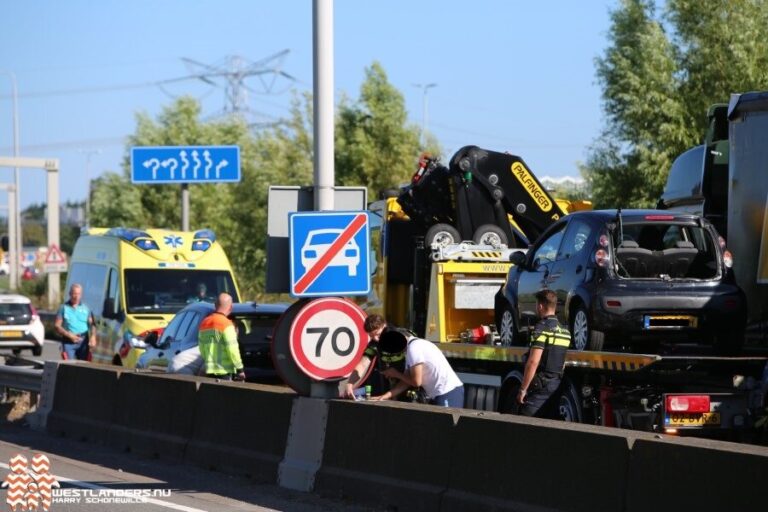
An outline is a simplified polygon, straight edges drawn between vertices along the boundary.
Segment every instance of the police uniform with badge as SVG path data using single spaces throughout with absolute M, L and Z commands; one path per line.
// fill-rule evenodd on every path
M 533 350 L 541 349 L 541 356 L 530 384 L 526 390 L 523 386 L 520 391 L 523 401 L 519 410 L 519 415 L 530 416 L 539 416 L 543 405 L 559 389 L 565 364 L 566 353 L 571 341 L 571 336 L 568 330 L 560 326 L 555 314 L 551 314 L 538 321 L 531 339 L 529 352 L 526 357 L 526 369 Z

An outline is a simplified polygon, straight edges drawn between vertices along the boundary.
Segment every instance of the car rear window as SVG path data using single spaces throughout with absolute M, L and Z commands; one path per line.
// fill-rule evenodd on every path
M 639 223 L 624 223 L 620 231 L 618 227 L 614 233 L 614 246 L 616 250 L 616 269 L 619 277 L 632 278 L 687 278 L 710 279 L 718 275 L 717 255 L 713 238 L 709 230 L 701 226 L 655 221 Z

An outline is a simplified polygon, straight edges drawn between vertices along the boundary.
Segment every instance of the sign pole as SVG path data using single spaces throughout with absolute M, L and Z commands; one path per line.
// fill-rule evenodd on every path
M 187 183 L 183 183 L 181 186 L 181 227 L 182 231 L 189 231 L 189 189 Z
M 60 244 L 59 219 L 59 184 L 58 161 L 56 167 L 46 167 L 47 173 L 47 235 L 49 248 L 54 244 L 57 248 Z M 48 273 L 48 307 L 51 308 L 60 301 L 60 275 L 58 272 Z
M 333 0 L 313 0 L 313 57 L 314 90 L 313 94 L 314 126 L 314 163 L 315 209 L 322 211 L 334 209 L 333 187 L 335 179 L 334 156 L 334 72 L 333 49 L 334 45 L 333 32 Z

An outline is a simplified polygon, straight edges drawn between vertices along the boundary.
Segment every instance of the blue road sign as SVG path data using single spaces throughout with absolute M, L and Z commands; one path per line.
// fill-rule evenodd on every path
M 131 182 L 137 184 L 200 183 L 231 182 L 237 182 L 241 181 L 240 160 L 239 146 L 164 146 L 162 147 L 132 147 L 131 152 Z
M 370 264 L 369 260 L 370 246 L 368 214 L 364 212 L 305 212 L 289 214 L 290 272 L 291 283 L 290 292 L 294 297 L 316 297 L 340 295 L 367 295 L 370 290 Z

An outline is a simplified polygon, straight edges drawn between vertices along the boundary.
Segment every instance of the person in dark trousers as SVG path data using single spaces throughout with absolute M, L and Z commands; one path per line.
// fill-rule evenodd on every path
M 541 417 L 542 407 L 547 401 L 559 388 L 564 369 L 566 353 L 571 341 L 571 336 L 568 330 L 560 326 L 556 316 L 557 297 L 554 291 L 548 290 L 541 290 L 535 294 L 537 314 L 540 320 L 536 325 L 531 338 L 530 347 L 527 355 L 522 383 L 517 398 L 520 416 Z
M 69 359 L 90 360 L 90 348 L 96 345 L 97 339 L 94 318 L 88 306 L 81 302 L 83 290 L 81 284 L 73 283 L 70 288 L 68 301 L 61 305 L 56 315 L 54 326 L 55 330 L 62 339 L 61 350 L 63 359 Z

